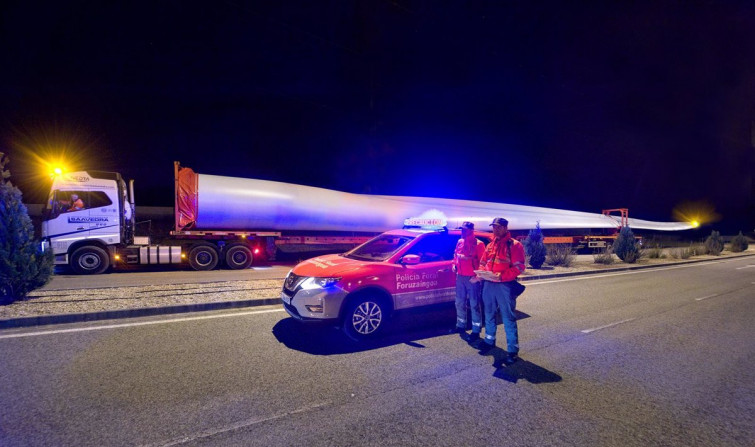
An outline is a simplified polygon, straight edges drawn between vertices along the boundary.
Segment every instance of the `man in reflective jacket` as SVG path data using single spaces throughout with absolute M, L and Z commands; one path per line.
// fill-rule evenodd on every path
M 478 269 L 485 247 L 484 243 L 476 238 L 474 234 L 474 224 L 470 222 L 463 222 L 461 226 L 461 237 L 457 243 L 451 267 L 456 274 L 456 296 L 455 303 L 457 316 L 456 327 L 452 331 L 461 334 L 466 334 L 467 314 L 467 302 L 471 310 L 472 332 L 466 339 L 470 341 L 478 339 L 482 328 L 480 301 L 481 284 L 477 281 L 472 281 L 475 277 L 474 270 Z
M 525 255 L 523 246 L 520 242 L 512 238 L 507 228 L 508 220 L 497 216 L 492 223 L 494 239 L 487 245 L 480 263 L 480 269 L 489 272 L 483 279 L 482 297 L 485 314 L 485 339 L 480 348 L 480 353 L 486 353 L 495 347 L 496 331 L 495 312 L 500 309 L 506 335 L 507 345 L 507 355 L 504 361 L 507 365 L 512 364 L 518 360 L 519 345 L 518 340 L 518 329 L 515 314 L 516 301 L 506 283 L 515 280 L 525 269 Z

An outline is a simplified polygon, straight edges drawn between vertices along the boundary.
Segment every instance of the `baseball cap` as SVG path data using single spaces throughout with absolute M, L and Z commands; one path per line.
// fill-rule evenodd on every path
M 495 217 L 490 225 L 490 226 L 497 225 L 504 226 L 508 226 L 508 220 L 505 220 L 507 219 L 501 217 L 497 217 L 496 219 Z
M 474 225 L 472 222 L 466 221 L 465 221 L 457 228 L 460 229 L 469 229 L 473 230 L 474 229 Z

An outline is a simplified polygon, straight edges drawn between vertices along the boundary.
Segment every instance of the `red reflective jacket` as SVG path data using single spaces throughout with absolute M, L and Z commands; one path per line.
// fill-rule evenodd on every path
M 523 245 L 518 241 L 511 238 L 511 233 L 507 232 L 503 237 L 495 239 L 487 245 L 480 262 L 480 269 L 500 274 L 500 281 L 505 282 L 513 280 L 518 276 L 525 271 L 525 254 Z
M 456 246 L 453 260 L 453 264 L 456 268 L 457 274 L 464 276 L 475 276 L 474 270 L 477 270 L 485 249 L 484 243 L 475 238 L 473 234 L 469 239 L 460 238 Z

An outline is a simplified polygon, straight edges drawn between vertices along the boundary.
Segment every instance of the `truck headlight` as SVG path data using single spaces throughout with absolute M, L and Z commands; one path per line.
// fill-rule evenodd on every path
M 330 287 L 336 284 L 342 278 L 338 277 L 310 277 L 305 280 L 301 283 L 301 288 L 305 290 L 315 289 L 319 288 L 322 289 Z

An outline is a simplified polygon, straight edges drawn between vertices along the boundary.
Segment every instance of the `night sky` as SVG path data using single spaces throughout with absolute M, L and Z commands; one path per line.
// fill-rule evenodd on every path
M 200 173 L 282 181 L 358 193 L 460 198 L 598 212 L 605 208 L 629 207 L 631 217 L 663 221 L 675 220 L 674 208 L 712 210 L 722 218 L 710 227 L 730 231 L 755 229 L 755 148 L 755 1 L 562 2 L 496 1 L 370 1 L 64 2 L 4 2 L 0 9 L 0 150 L 10 154 L 12 179 L 23 191 L 26 203 L 44 203 L 45 189 L 38 160 L 66 159 L 70 169 L 114 170 L 135 179 L 138 205 L 170 206 L 173 202 L 173 160 Z

